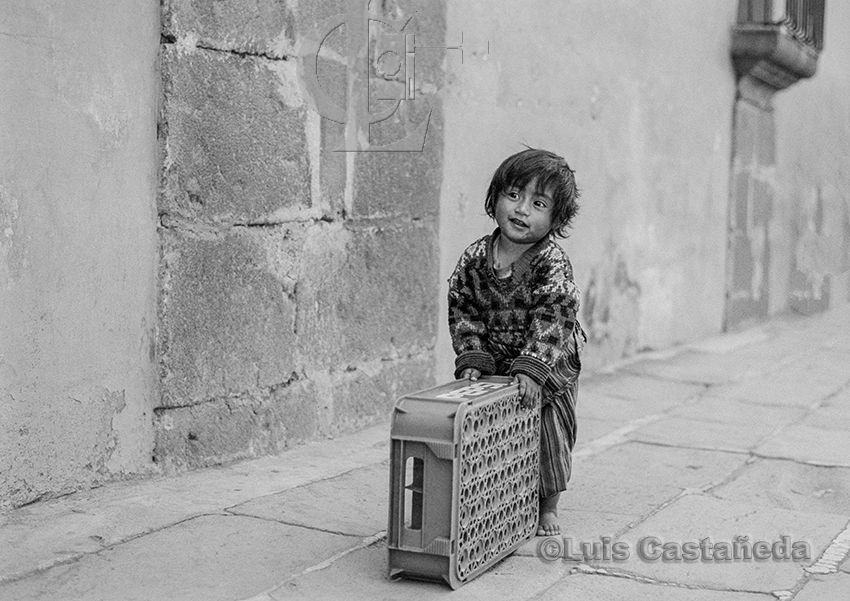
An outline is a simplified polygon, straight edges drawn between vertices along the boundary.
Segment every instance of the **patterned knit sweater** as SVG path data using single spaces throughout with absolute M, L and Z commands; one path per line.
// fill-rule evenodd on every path
M 542 386 L 559 364 L 577 373 L 580 368 L 578 353 L 578 336 L 570 341 L 575 332 L 582 332 L 576 318 L 581 295 L 573 280 L 572 268 L 568 257 L 551 235 L 545 238 L 526 251 L 513 265 L 512 275 L 500 280 L 493 269 L 492 246 L 499 232 L 498 227 L 494 233 L 477 240 L 464 251 L 449 281 L 449 327 L 456 358 L 455 378 L 468 368 L 478 369 L 483 375 L 502 374 L 507 375 L 526 374 Z

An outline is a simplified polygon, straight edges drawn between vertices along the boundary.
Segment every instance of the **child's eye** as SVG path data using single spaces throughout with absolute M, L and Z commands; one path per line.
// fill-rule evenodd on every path
M 518 192 L 514 191 L 508 191 L 504 194 L 507 196 L 512 199 L 517 199 L 519 196 Z

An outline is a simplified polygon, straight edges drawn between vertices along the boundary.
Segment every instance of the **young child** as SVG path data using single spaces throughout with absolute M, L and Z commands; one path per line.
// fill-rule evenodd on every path
M 520 402 L 526 407 L 541 404 L 539 537 L 561 534 L 556 512 L 560 492 L 565 490 L 571 474 L 571 455 L 577 432 L 575 410 L 581 352 L 587 339 L 576 318 L 580 299 L 569 259 L 554 237 L 566 238 L 566 230 L 578 210 L 574 173 L 563 158 L 549 151 L 530 148 L 507 158 L 494 173 L 485 199 L 486 213 L 497 222 L 495 231 L 473 243 L 464 251 L 449 281 L 449 328 L 456 356 L 455 378 L 475 380 L 482 375 L 510 375 L 519 385 Z

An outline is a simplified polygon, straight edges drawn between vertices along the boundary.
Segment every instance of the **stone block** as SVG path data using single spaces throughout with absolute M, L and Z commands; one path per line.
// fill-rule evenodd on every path
M 206 0 L 163 0 L 162 9 L 163 35 L 177 38 L 190 37 L 197 40 L 202 45 L 247 53 L 264 54 L 281 57 L 286 55 L 295 37 L 295 17 L 286 0 L 256 0 L 249 3 L 236 0 L 212 1 Z
M 201 50 L 181 51 L 173 45 L 164 45 L 163 52 L 164 107 L 161 133 L 164 150 L 163 188 L 159 209 L 161 213 L 178 214 L 188 219 L 224 223 L 262 221 L 278 211 L 295 210 L 311 206 L 311 180 L 304 120 L 306 111 L 297 86 L 294 64 L 226 53 Z
M 755 167 L 758 163 L 758 148 L 760 136 L 760 117 L 761 109 L 744 100 L 740 99 L 735 102 L 735 110 L 734 125 L 735 129 L 734 146 L 734 159 L 736 163 L 745 169 Z
M 296 34 L 297 39 L 312 33 L 316 27 L 331 17 L 347 13 L 346 0 L 313 0 L 308 2 L 299 2 L 295 10 Z M 328 49 L 344 56 L 346 40 L 344 27 L 330 34 L 325 40 Z
M 773 112 L 763 111 L 759 115 L 758 121 L 759 133 L 756 152 L 759 167 L 774 167 L 776 164 L 776 126 Z
M 711 392 L 720 396 L 739 399 L 762 404 L 807 407 L 818 401 L 828 399 L 845 388 L 848 380 L 846 366 L 847 356 L 842 353 L 834 353 L 824 350 L 814 352 L 810 350 L 797 355 L 795 369 L 788 369 L 781 366 L 789 357 L 779 358 L 773 370 L 764 370 L 762 374 L 747 378 L 739 378 L 738 382 L 718 387 Z M 730 359 L 737 359 L 745 366 L 742 354 L 735 354 Z M 803 343 L 799 343 L 801 349 L 806 349 Z M 765 354 L 771 353 L 770 349 L 766 349 Z
M 818 428 L 850 431 L 850 390 L 846 389 L 835 396 L 830 397 L 826 402 L 807 415 L 805 422 L 808 425 Z
M 684 496 L 647 519 L 620 539 L 628 545 L 632 552 L 627 561 L 618 564 L 619 569 L 647 578 L 694 587 L 769 593 L 773 591 L 793 589 L 804 575 L 803 568 L 812 564 L 834 538 L 846 525 L 847 517 L 830 514 L 816 514 L 768 508 L 753 509 L 752 505 L 733 503 L 702 495 L 693 494 Z M 751 547 L 761 540 L 772 545 L 786 536 L 793 542 L 809 543 L 810 559 L 785 559 L 782 546 L 776 547 L 780 557 L 773 559 L 714 559 L 713 552 L 706 560 L 688 561 L 680 560 L 644 559 L 637 553 L 639 542 L 647 537 L 655 537 L 664 542 L 694 542 L 698 545 L 704 539 L 708 538 L 712 545 L 723 542 L 731 545 L 737 536 L 747 536 Z
M 381 464 L 351 471 L 340 476 L 299 487 L 276 494 L 260 497 L 228 510 L 232 513 L 257 517 L 278 522 L 361 537 L 372 536 L 387 528 L 387 504 L 388 500 L 387 483 L 390 467 L 386 462 Z M 334 511 L 320 511 L 321 507 L 325 506 L 329 498 L 334 500 Z
M 749 238 L 742 234 L 730 234 L 730 247 L 729 251 L 733 257 L 733 270 L 731 280 L 732 290 L 739 293 L 749 293 L 752 289 L 752 283 L 754 268 L 754 258 L 752 255 L 752 246 Z
M 341 216 L 344 210 L 347 169 L 346 153 L 336 150 L 344 146 L 345 126 L 326 119 L 321 119 L 320 128 L 321 145 L 320 154 L 320 181 L 322 198 L 327 209 L 331 214 Z
M 317 75 L 320 87 L 327 94 L 326 99 L 340 109 L 345 110 L 347 105 L 347 89 L 348 85 L 347 76 L 347 66 L 335 60 L 330 60 L 324 57 L 318 57 L 316 65 Z M 340 153 L 343 157 L 345 153 Z
M 442 158 L 442 132 L 439 123 L 442 115 L 434 104 L 423 149 L 419 152 L 379 152 L 357 153 L 355 160 L 354 189 L 352 213 L 354 218 L 367 217 L 407 216 L 415 218 L 435 217 L 438 213 Z M 372 144 L 389 144 L 403 139 L 414 130 L 407 126 L 403 116 L 396 115 L 377 127 L 372 126 Z
M 629 374 L 625 372 L 619 372 L 610 374 L 600 373 L 594 373 L 582 376 L 580 398 L 589 395 L 611 396 L 630 400 L 643 407 L 644 414 L 662 411 L 672 406 L 692 399 L 704 391 L 704 386 Z
M 709 385 L 726 383 L 737 375 L 723 355 L 716 355 L 686 350 L 672 357 L 661 359 L 642 359 L 626 366 L 622 370 L 635 374 L 671 380 L 681 383 Z
M 600 419 L 583 415 L 581 410 L 577 410 L 578 422 L 577 441 L 576 446 L 578 450 L 583 449 L 587 452 L 588 445 L 593 441 L 597 440 L 609 435 L 613 435 L 614 432 L 625 426 L 626 420 L 608 419 Z
M 433 385 L 433 362 L 429 354 L 418 358 L 398 361 L 379 361 L 364 368 L 330 372 L 309 372 L 306 378 L 264 390 L 255 390 L 186 407 L 161 408 L 156 411 L 155 428 L 156 432 L 155 459 L 166 471 L 201 467 L 281 452 L 286 448 L 315 438 L 320 435 L 333 436 L 353 431 L 388 417 L 395 401 L 401 396 Z
M 310 116 L 319 122 L 319 160 L 321 193 L 325 209 L 334 215 L 342 215 L 344 209 L 347 174 L 347 153 L 341 150 L 345 147 L 345 125 L 316 114 Z M 320 86 L 327 95 L 326 100 L 345 111 L 347 94 L 347 78 L 345 66 L 337 62 L 319 58 L 317 67 Z
M 663 412 L 679 403 L 660 397 L 656 398 L 647 403 L 629 399 L 597 394 L 584 394 L 583 389 L 580 394 L 580 400 L 577 406 L 577 413 L 580 419 L 588 418 L 623 424 L 632 420 L 636 420 L 648 415 Z
M 154 458 L 166 470 L 203 467 L 258 456 L 278 453 L 291 444 L 302 442 L 315 436 L 317 429 L 316 389 L 308 382 L 296 382 L 291 385 L 224 398 L 187 407 L 158 409 L 155 420 L 156 434 Z
M 850 516 L 850 469 L 818 467 L 780 460 L 759 459 L 744 468 L 730 481 L 711 491 L 713 496 L 755 507 L 770 507 L 812 513 L 830 513 Z
M 700 488 L 722 481 L 745 463 L 746 456 L 714 451 L 665 447 L 628 442 L 588 458 L 577 458 L 573 467 L 573 477 L 561 503 L 569 507 L 586 507 L 598 512 L 647 516 L 688 488 Z M 613 535 L 613 532 L 599 533 Z
M 164 229 L 162 254 L 159 341 L 162 395 L 162 406 L 185 406 L 213 398 L 230 395 L 252 387 L 268 387 L 290 380 L 295 364 L 295 303 L 281 276 L 251 232 L 234 231 L 225 235 L 201 237 Z
M 41 599 L 45 601 L 76 599 L 197 599 L 218 600 L 258 598 L 264 592 L 326 559 L 356 546 L 360 539 L 247 517 L 217 514 L 200 516 L 83 557 L 68 565 L 54 567 L 35 578 L 28 578 L 0 585 L 0 596 L 4 599 Z
M 817 575 L 812 578 L 805 584 L 803 589 L 794 597 L 794 601 L 818 601 L 830 599 L 845 599 L 850 598 L 850 576 L 846 573 L 839 573 L 835 575 Z
M 631 439 L 660 444 L 696 448 L 742 451 L 750 451 L 767 437 L 780 428 L 799 421 L 806 413 L 802 408 L 769 406 L 750 403 L 726 397 L 713 397 L 709 396 L 695 403 L 673 408 L 667 417 L 637 430 L 629 435 Z
M 753 226 L 758 227 L 762 227 L 770 221 L 774 197 L 774 190 L 771 184 L 762 181 L 752 180 L 752 196 L 750 210 L 752 215 L 751 217 Z
M 736 235 L 745 237 L 748 229 L 749 215 L 749 191 L 752 180 L 751 174 L 746 172 L 735 171 L 733 175 L 734 179 L 734 196 L 729 200 L 732 204 L 732 209 L 730 215 L 731 222 L 730 227 Z
M 438 252 L 436 236 L 430 224 L 412 223 L 395 227 L 340 227 L 324 224 L 311 230 L 303 248 L 297 292 L 298 309 L 297 326 L 300 360 L 316 369 L 344 369 L 359 362 L 418 353 L 425 347 L 432 348 L 436 335 L 436 300 Z
M 641 428 L 628 435 L 629 439 L 652 444 L 672 445 L 679 447 L 707 449 L 742 453 L 752 450 L 772 431 L 770 427 L 760 424 L 724 423 L 713 421 L 704 421 L 672 416 Z
M 334 386 L 334 400 L 332 425 L 334 432 L 344 432 L 356 430 L 378 419 L 388 419 L 394 404 L 401 396 L 435 385 L 433 370 L 433 359 L 429 353 L 420 357 L 397 361 L 381 361 L 380 370 L 376 372 L 368 368 L 349 372 Z
M 408 216 L 418 218 L 437 215 L 442 174 L 443 120 L 442 104 L 438 94 L 444 80 L 443 58 L 445 53 L 444 45 L 444 17 L 440 3 L 426 6 L 422 3 L 401 3 L 409 6 L 386 7 L 388 14 L 410 16 L 415 6 L 416 14 L 405 30 L 416 34 L 416 44 L 436 47 L 415 49 L 414 99 L 402 101 L 393 116 L 368 126 L 369 143 L 375 146 L 385 146 L 405 139 L 423 125 L 428 128 L 420 151 L 360 153 L 356 155 L 352 215 L 356 217 Z M 370 110 L 374 114 L 391 109 L 397 102 L 377 99 L 395 91 L 403 96 L 403 82 L 386 81 L 373 72 L 370 84 Z
M 779 458 L 818 465 L 850 468 L 850 441 L 844 431 L 823 429 L 801 424 L 796 424 L 787 428 L 763 442 L 755 451 L 758 456 Z

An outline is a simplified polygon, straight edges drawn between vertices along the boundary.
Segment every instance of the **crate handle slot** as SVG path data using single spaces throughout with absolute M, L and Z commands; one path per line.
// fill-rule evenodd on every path
M 403 523 L 404 528 L 410 530 L 422 530 L 423 495 L 424 471 L 424 459 L 420 456 L 406 453 L 404 464 L 404 486 Z

